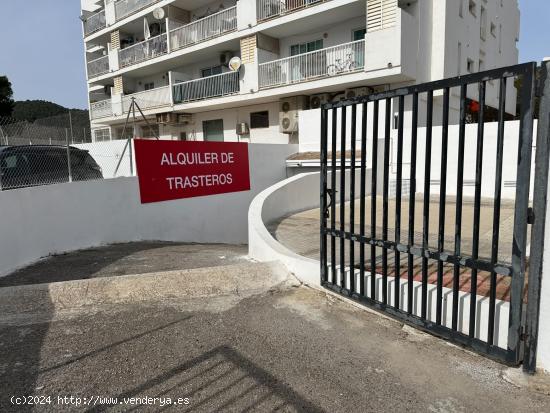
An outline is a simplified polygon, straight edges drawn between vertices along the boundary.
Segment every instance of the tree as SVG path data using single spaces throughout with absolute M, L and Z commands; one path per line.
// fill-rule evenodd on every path
M 8 117 L 12 115 L 14 103 L 13 98 L 13 93 L 12 86 L 10 82 L 6 76 L 0 76 L 0 116 Z

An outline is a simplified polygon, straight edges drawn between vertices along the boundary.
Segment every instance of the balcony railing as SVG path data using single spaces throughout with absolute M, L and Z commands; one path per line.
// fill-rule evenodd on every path
M 283 15 L 287 13 L 299 10 L 311 6 L 316 5 L 330 0 L 257 0 L 257 20 L 260 21 L 269 19 Z
M 106 27 L 105 9 L 87 18 L 84 22 L 84 32 L 86 36 L 87 36 L 93 33 Z
M 123 96 L 122 101 L 122 108 L 124 113 L 127 113 L 130 109 L 132 98 L 135 98 L 138 105 L 141 110 L 151 109 L 165 106 L 169 106 L 172 104 L 170 94 L 170 86 L 166 86 L 157 88 L 135 93 L 130 95 Z
M 99 102 L 91 103 L 90 107 L 91 113 L 91 118 L 95 120 L 96 119 L 112 116 L 113 115 L 112 108 L 112 103 L 111 99 L 107 99 Z
M 174 103 L 182 103 L 205 99 L 209 98 L 225 96 L 235 94 L 239 92 L 239 72 L 228 72 L 221 74 L 207 77 L 175 84 L 173 87 L 173 93 Z
M 165 33 L 125 48 L 119 51 L 119 64 L 121 68 L 136 64 L 165 54 L 167 53 L 167 35 Z
M 260 64 L 259 67 L 259 87 L 262 89 L 307 81 L 314 80 L 321 78 L 346 74 L 362 70 L 365 62 L 365 40 L 356 41 L 307 53 Z
M 235 6 L 180 27 L 173 30 L 170 33 L 171 50 L 177 50 L 221 35 L 237 29 L 237 8 Z
M 161 0 L 118 0 L 115 4 L 115 10 L 116 22 L 149 6 Z
M 88 78 L 92 78 L 109 72 L 110 69 L 109 64 L 109 58 L 107 55 L 91 61 L 87 63 Z

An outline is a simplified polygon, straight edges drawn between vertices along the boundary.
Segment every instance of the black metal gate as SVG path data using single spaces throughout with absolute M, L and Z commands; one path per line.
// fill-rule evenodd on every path
M 541 254 L 537 249 L 543 238 L 548 172 L 548 96 L 542 100 L 539 126 L 536 179 L 532 182 L 533 125 L 537 80 L 547 85 L 548 64 L 542 67 L 539 78 L 535 62 L 423 84 L 415 85 L 324 105 L 321 112 L 321 282 L 323 286 L 424 330 L 509 364 L 516 365 L 522 361 L 524 351 L 529 355 L 528 370 L 533 371 L 538 318 Z M 532 238 L 529 278 L 529 306 L 525 294 L 529 230 Z M 516 110 L 520 120 L 516 124 L 505 122 Z M 534 228 L 534 216 L 539 217 Z

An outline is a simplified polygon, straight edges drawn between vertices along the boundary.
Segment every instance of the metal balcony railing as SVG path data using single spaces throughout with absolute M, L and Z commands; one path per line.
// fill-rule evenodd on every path
M 115 2 L 115 10 L 116 22 L 149 6 L 161 0 L 119 0 Z
M 219 36 L 223 34 L 237 29 L 237 7 L 235 6 L 190 23 L 170 31 L 170 40 L 171 50 L 176 50 Z
M 109 57 L 106 55 L 94 60 L 88 62 L 87 65 L 88 74 L 88 78 L 92 78 L 109 72 L 110 69 L 109 64 Z
M 87 18 L 84 22 L 84 32 L 86 36 L 87 36 L 93 33 L 106 27 L 105 9 Z
M 121 68 L 129 66 L 163 55 L 167 53 L 167 35 L 165 33 L 158 36 L 153 37 L 149 39 L 125 48 L 119 51 L 119 64 Z
M 173 93 L 174 103 L 181 103 L 235 94 L 239 92 L 239 72 L 228 72 L 221 74 L 212 76 L 175 84 L 173 87 Z
M 124 113 L 127 113 L 130 108 L 132 98 L 135 98 L 138 105 L 141 110 L 151 109 L 165 106 L 169 106 L 172 104 L 170 94 L 170 85 L 144 91 L 143 91 L 128 95 L 123 96 L 122 101 L 122 108 Z
M 91 113 L 91 118 L 95 120 L 96 119 L 112 116 L 113 115 L 112 108 L 112 103 L 111 99 L 107 99 L 102 101 L 91 103 L 90 107 Z
M 346 74 L 358 71 L 364 69 L 365 57 L 365 40 L 356 41 L 319 50 L 285 58 L 265 63 L 259 64 L 259 87 L 262 89 L 319 79 L 320 78 Z
M 295 11 L 325 2 L 330 0 L 257 0 L 257 20 L 260 21 L 269 19 L 283 15 L 287 13 Z

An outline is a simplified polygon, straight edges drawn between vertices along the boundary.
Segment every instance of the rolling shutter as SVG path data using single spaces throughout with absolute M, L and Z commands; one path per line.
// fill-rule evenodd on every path
M 395 26 L 397 20 L 398 4 L 398 0 L 367 0 L 367 32 L 371 32 L 388 28 Z

